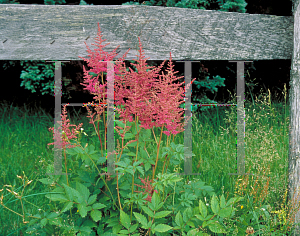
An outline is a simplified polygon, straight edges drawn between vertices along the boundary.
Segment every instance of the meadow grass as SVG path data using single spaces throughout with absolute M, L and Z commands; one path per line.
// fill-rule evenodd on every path
M 253 177 L 248 175 L 241 176 L 228 174 L 237 172 L 236 158 L 237 154 L 236 139 L 236 125 L 237 115 L 236 106 L 220 107 L 213 107 L 205 111 L 199 112 L 193 115 L 192 125 L 193 159 L 193 173 L 201 173 L 200 177 L 194 176 L 182 176 L 186 181 L 195 178 L 199 178 L 207 184 L 213 187 L 218 196 L 224 193 L 226 199 L 239 195 L 244 196 L 248 194 L 254 197 L 253 207 L 259 207 L 263 204 L 269 204 L 272 211 L 287 211 L 286 204 L 286 192 L 288 180 L 289 116 L 289 108 L 286 93 L 282 93 L 285 97 L 284 102 L 277 100 L 270 100 L 270 94 L 262 94 L 254 100 L 245 102 L 246 125 L 245 130 L 245 165 L 246 173 L 254 173 Z M 25 190 L 23 194 L 27 198 L 22 198 L 23 202 L 24 212 L 33 215 L 37 213 L 39 209 L 53 209 L 48 200 L 43 193 L 49 191 L 36 179 L 45 178 L 46 166 L 54 161 L 53 146 L 47 147 L 48 143 L 53 142 L 53 134 L 47 130 L 54 125 L 53 114 L 48 114 L 44 111 L 37 108 L 33 111 L 25 106 L 21 108 L 15 108 L 11 104 L 3 103 L 0 108 L 0 151 L 1 155 L 0 162 L 0 189 L 4 189 L 3 185 L 15 185 L 15 192 L 22 193 L 22 180 L 16 177 L 23 175 L 23 171 L 29 180 L 34 180 Z M 22 222 L 22 217 L 0 206 L 0 235 L 24 235 L 26 227 Z M 89 136 L 82 136 L 82 147 L 86 143 L 92 144 L 99 150 L 101 149 L 98 137 L 89 135 L 95 130 L 86 117 L 87 113 L 68 116 L 71 124 L 83 123 L 84 130 Z M 3 203 L 13 211 L 23 215 L 22 205 L 10 192 L 3 190 L 4 199 Z M 184 132 L 175 137 L 174 142 L 183 144 Z M 155 127 L 155 134 L 159 136 L 160 131 Z M 236 99 L 232 99 L 228 104 L 236 103 Z M 102 122 L 100 122 L 100 130 L 104 130 Z M 185 170 L 183 163 L 181 173 Z M 166 142 L 165 134 L 162 140 Z M 25 220 L 29 221 L 28 216 Z

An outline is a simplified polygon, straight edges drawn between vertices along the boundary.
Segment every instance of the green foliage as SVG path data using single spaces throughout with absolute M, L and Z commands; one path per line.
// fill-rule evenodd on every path
M 116 114 L 116 122 L 120 128 L 120 134 L 125 136 L 126 143 L 118 153 L 122 153 L 122 158 L 116 157 L 115 170 L 119 176 L 117 182 L 113 173 L 111 180 L 106 180 L 99 170 L 106 171 L 101 166 L 105 161 L 105 157 L 101 157 L 100 151 L 96 150 L 93 145 L 84 145 L 65 150 L 66 159 L 72 164 L 74 172 L 70 175 L 68 182 L 66 175 L 55 176 L 50 174 L 47 178 L 40 179 L 40 182 L 52 188 L 45 196 L 50 200 L 56 203 L 56 208 L 53 212 L 47 211 L 42 214 L 36 214 L 30 222 L 26 232 L 32 234 L 42 234 L 55 232 L 59 235 L 75 234 L 80 235 L 104 235 L 112 234 L 117 235 L 138 235 L 137 228 L 142 228 L 154 235 L 162 236 L 173 231 L 179 231 L 180 235 L 209 235 L 204 232 L 215 233 L 229 233 L 230 229 L 224 223 L 224 219 L 229 220 L 235 217 L 235 204 L 244 199 L 237 196 L 226 201 L 223 193 L 219 201 L 212 186 L 205 186 L 202 180 L 194 180 L 186 183 L 174 173 L 169 171 L 184 162 L 184 145 L 171 142 L 169 147 L 164 147 L 159 155 L 158 173 L 153 183 L 147 179 L 152 173 L 151 164 L 153 166 L 156 158 L 155 151 L 155 142 L 151 135 L 151 130 L 139 129 L 139 123 L 131 122 L 124 122 L 119 120 L 120 114 Z M 138 177 L 145 186 L 134 184 L 141 188 L 145 191 L 131 191 L 129 180 L 137 181 L 136 174 L 145 178 Z M 49 164 L 46 173 L 52 173 L 55 165 Z M 239 225 L 241 232 L 245 230 L 246 225 Z M 135 142 L 126 140 L 136 138 L 139 145 Z M 169 166 L 165 173 L 161 172 L 165 166 Z M 211 197 L 211 202 L 207 203 L 206 197 Z M 151 155 L 145 151 L 146 146 Z M 129 216 L 125 211 L 131 212 Z M 132 161 L 138 156 L 138 160 Z M 190 152 L 191 156 L 196 155 Z M 104 186 L 107 190 L 103 191 Z
M 138 227 L 148 230 L 155 235 L 160 235 L 165 232 L 180 231 L 180 235 L 208 235 L 199 230 L 199 228 L 206 228 L 212 232 L 217 233 L 225 233 L 229 231 L 223 223 L 223 219 L 229 219 L 234 217 L 236 208 L 232 206 L 244 198 L 240 197 L 231 198 L 226 202 L 223 194 L 218 201 L 218 199 L 209 187 L 211 199 L 210 205 L 202 200 L 204 195 L 192 194 L 192 189 L 198 189 L 200 194 L 203 181 L 193 182 L 193 187 L 187 184 L 182 188 L 177 185 L 178 191 L 175 192 L 180 194 L 179 202 L 174 205 L 162 200 L 163 195 L 154 192 L 150 203 L 144 200 L 146 196 L 139 195 L 141 199 L 137 201 L 137 194 L 131 195 L 130 190 L 127 186 L 129 180 L 119 179 L 120 193 L 126 200 L 121 199 L 123 205 L 132 202 L 136 202 L 143 211 L 136 209 L 133 213 L 134 218 L 131 217 L 122 210 L 119 211 L 120 220 L 111 217 L 109 221 L 102 211 L 106 209 L 110 211 L 110 216 L 112 216 L 116 213 L 113 201 L 109 201 L 109 198 L 102 194 L 99 195 L 99 180 L 94 184 L 89 184 L 86 182 L 94 183 L 97 178 L 96 171 L 92 174 L 82 166 L 68 187 L 65 176 L 55 177 L 51 175 L 47 178 L 39 180 L 44 184 L 57 186 L 46 197 L 58 204 L 60 211 L 56 212 L 45 212 L 43 215 L 39 214 L 35 215 L 36 219 L 30 221 L 27 233 L 33 233 L 54 232 L 54 225 L 60 228 L 59 233 L 63 235 L 70 233 L 82 235 L 95 235 L 94 230 L 97 230 L 98 234 L 103 235 L 107 233 L 111 233 L 119 235 L 140 235 L 135 233 Z M 164 174 L 159 176 L 157 182 L 165 187 L 173 187 L 175 183 L 181 179 L 172 174 Z M 74 225 L 70 224 L 62 224 L 64 219 L 68 219 L 70 212 L 77 213 L 81 220 Z M 82 153 L 82 149 L 69 149 L 68 154 L 73 153 Z M 192 195 L 191 201 L 183 200 L 183 195 Z M 168 182 L 162 180 L 161 177 L 172 176 Z M 83 174 L 87 172 L 93 177 L 87 178 L 83 178 Z M 199 206 L 192 208 L 194 201 L 198 201 Z M 178 150 L 178 146 L 172 143 L 172 147 Z M 53 171 L 52 165 L 47 169 Z M 130 168 L 133 175 L 132 168 L 133 166 L 129 165 Z M 84 151 L 87 155 L 96 153 L 88 153 Z M 148 221 L 147 215 L 152 219 Z M 116 189 L 112 185 L 111 189 Z M 168 193 L 171 189 L 172 188 L 168 188 Z M 113 185 L 117 185 L 114 181 Z M 169 222 L 172 222 L 172 227 Z
M 124 5 L 138 5 L 159 6 L 172 7 L 189 8 L 193 9 L 212 10 L 217 10 L 231 12 L 236 12 L 245 13 L 246 11 L 245 6 L 246 8 L 247 4 L 244 0 L 179 0 L 152 0 L 148 1 L 132 1 L 121 4 Z
M 219 0 L 220 2 L 220 11 L 233 12 L 247 13 L 245 7 L 246 9 L 247 3 L 244 1 L 246 0 L 227 0 L 224 4 L 224 0 Z
M 46 63 L 34 61 L 30 61 L 26 60 L 24 61 L 20 61 L 20 65 L 25 69 L 21 71 L 20 79 L 22 80 L 21 85 L 20 83 L 21 88 L 22 86 L 29 90 L 33 93 L 37 93 L 43 95 L 47 94 L 54 95 L 54 85 L 55 67 L 54 63 Z M 62 89 L 62 95 L 65 96 L 69 96 L 69 92 L 65 93 L 65 89 Z M 68 82 L 63 79 L 62 82 L 63 82 L 62 86 L 66 86 Z
M 65 0 L 44 0 L 44 4 L 47 5 L 61 5 L 66 3 Z
M 224 0 L 211 1 L 203 0 L 182 0 L 176 4 L 175 3 L 175 7 L 188 8 L 196 9 L 209 10 L 217 10 L 229 12 L 236 12 L 245 13 L 246 11 L 245 6 L 246 8 L 247 3 L 243 0 L 227 0 L 225 3 Z M 212 3 L 218 3 L 220 9 L 214 8 L 216 9 L 212 9 Z
M 98 159 L 100 153 L 93 148 L 82 148 L 78 147 L 67 150 L 68 157 L 77 168 L 77 173 L 73 173 L 67 185 L 66 175 L 56 176 L 51 175 L 47 178 L 40 179 L 40 182 L 49 186 L 55 186 L 51 193 L 45 194 L 47 198 L 57 204 L 58 211 L 54 212 L 47 211 L 43 214 L 36 214 L 34 219 L 30 221 L 27 233 L 39 234 L 56 232 L 62 235 L 70 234 L 85 235 L 95 235 L 95 231 L 102 236 L 108 233 L 120 235 L 140 235 L 136 233 L 138 227 L 148 230 L 154 235 L 162 235 L 167 232 L 180 231 L 180 235 L 208 235 L 199 231 L 199 226 L 215 233 L 224 233 L 229 232 L 222 222 L 224 218 L 234 218 L 235 204 L 244 198 L 239 197 L 231 198 L 227 203 L 223 195 L 218 199 L 210 186 L 204 186 L 204 181 L 195 181 L 191 185 L 180 182 L 181 178 L 172 173 L 159 174 L 157 179 L 153 185 L 158 190 L 165 190 L 165 193 L 154 192 L 151 201 L 145 201 L 146 197 L 145 193 L 131 194 L 131 189 L 128 184 L 128 174 L 134 176 L 135 169 L 144 176 L 151 174 L 152 170 L 138 165 L 146 160 L 144 158 L 132 164 L 130 158 L 116 163 L 120 174 L 119 183 L 122 207 L 127 208 L 131 202 L 135 202 L 139 208 L 134 207 L 133 215 L 129 216 L 121 209 L 117 211 L 116 194 L 116 181 L 110 182 L 110 190 L 105 194 L 101 194 L 100 190 L 103 185 L 99 174 L 97 165 L 101 164 Z M 90 159 L 98 162 L 93 164 L 95 168 L 87 169 L 85 165 L 78 166 L 78 156 L 83 163 Z M 171 155 L 171 149 L 175 151 L 173 156 L 177 156 L 183 149 L 182 145 L 171 144 L 171 148 L 166 149 Z M 172 204 L 170 198 L 163 200 L 164 196 L 169 196 L 177 184 L 174 194 L 179 194 L 180 198 L 176 197 L 176 205 Z M 143 144 L 146 140 L 150 143 L 154 142 L 146 132 L 140 138 L 139 143 Z M 206 206 L 202 199 L 206 196 L 204 188 L 211 197 L 211 207 Z M 139 147 L 140 156 L 143 157 L 144 144 Z M 124 149 L 124 156 L 131 156 L 131 151 Z M 74 225 L 68 219 L 72 215 L 76 219 Z M 49 173 L 53 172 L 54 166 L 49 164 L 48 169 Z M 172 166 L 177 163 L 172 156 L 170 160 Z M 192 208 L 195 202 L 199 202 L 199 206 Z M 103 210 L 110 212 L 110 216 L 104 214 Z M 134 135 L 135 129 L 133 133 L 128 132 L 129 136 Z M 133 124 L 128 121 L 128 125 Z M 196 188 L 197 192 L 193 193 Z
M 80 0 L 80 4 L 78 5 L 94 5 L 92 4 L 87 4 L 84 0 Z
M 175 3 L 175 7 L 185 8 L 198 9 L 206 10 L 209 5 L 209 4 L 210 3 L 205 0 L 182 0 L 176 4 Z
M 44 0 L 44 4 L 47 5 L 59 5 L 66 4 L 65 0 Z M 83 0 L 81 0 L 79 5 L 90 5 L 88 4 Z M 94 4 L 89 4 L 92 5 Z
M 0 4 L 19 4 L 21 3 L 15 0 L 0 0 Z
M 30 61 L 26 60 L 24 61 L 20 61 L 21 66 L 23 66 L 24 70 L 22 70 L 20 77 L 22 81 L 20 85 L 31 91 L 33 93 L 40 91 L 42 95 L 47 94 L 54 94 L 54 68 L 53 64 L 47 63 L 37 63 L 34 61 Z

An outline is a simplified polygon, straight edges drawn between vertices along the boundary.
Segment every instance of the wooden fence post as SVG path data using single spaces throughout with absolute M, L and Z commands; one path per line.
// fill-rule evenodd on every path
M 297 224 L 300 223 L 300 212 L 297 208 L 299 205 L 299 190 L 300 172 L 300 160 L 299 156 L 300 150 L 300 120 L 299 122 L 300 114 L 300 61 L 300 47 L 299 43 L 300 35 L 300 9 L 299 0 L 294 0 L 294 41 L 294 45 L 292 59 L 291 77 L 290 84 L 290 115 L 289 148 L 289 187 L 288 185 L 289 193 L 288 198 L 292 200 L 292 211 L 295 215 L 294 216 L 293 223 Z M 296 231 L 295 229 L 294 235 L 299 235 L 299 226 L 296 226 Z

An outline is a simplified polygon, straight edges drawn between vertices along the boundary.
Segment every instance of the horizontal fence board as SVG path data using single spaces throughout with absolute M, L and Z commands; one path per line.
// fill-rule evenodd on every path
M 292 16 L 281 16 L 226 12 L 211 10 L 190 9 L 169 7 L 127 5 L 121 6 L 113 5 L 109 6 L 103 5 L 92 6 L 58 5 L 0 4 L 0 60 L 81 60 L 78 56 L 87 58 L 88 53 L 84 41 L 92 50 L 96 47 L 91 45 L 97 36 L 99 21 L 103 39 L 107 39 L 103 44 L 110 43 L 103 51 L 111 52 L 119 45 L 120 52 L 114 59 L 120 58 L 129 48 L 131 48 L 125 60 L 137 59 L 138 37 L 140 35 L 145 55 L 150 60 L 162 60 L 169 59 L 170 51 L 174 60 L 258 60 L 291 59 L 293 50 L 293 26 L 294 20 Z

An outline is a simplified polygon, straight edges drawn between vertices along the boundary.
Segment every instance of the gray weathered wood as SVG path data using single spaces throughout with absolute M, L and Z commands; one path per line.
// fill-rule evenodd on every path
M 147 6 L 111 5 L 83 6 L 11 4 L 0 4 L 0 60 L 81 60 L 78 56 L 87 57 L 85 42 L 93 49 L 98 28 L 97 23 L 99 21 L 105 43 L 112 43 L 103 49 L 110 52 L 119 45 L 121 50 L 116 59 L 121 56 L 130 48 L 131 49 L 126 59 L 136 59 L 138 42 L 137 36 L 141 36 L 141 40 L 146 56 L 153 60 L 162 60 L 169 59 L 169 54 L 171 50 L 173 60 L 181 60 L 189 58 L 193 60 L 258 60 L 291 59 L 293 48 L 293 17 L 216 11 L 212 10 L 189 9 L 153 6 Z
M 293 210 L 296 213 L 294 221 L 295 224 L 300 223 L 300 212 L 297 208 L 299 207 L 300 193 L 300 157 L 299 159 L 300 153 L 300 3 L 299 5 L 300 0 L 294 0 L 294 37 L 293 46 L 294 48 L 292 60 L 291 74 L 290 87 L 290 121 L 289 144 L 289 195 L 289 200 L 292 200 Z M 299 227 L 296 227 L 296 231 L 294 235 L 300 235 Z

